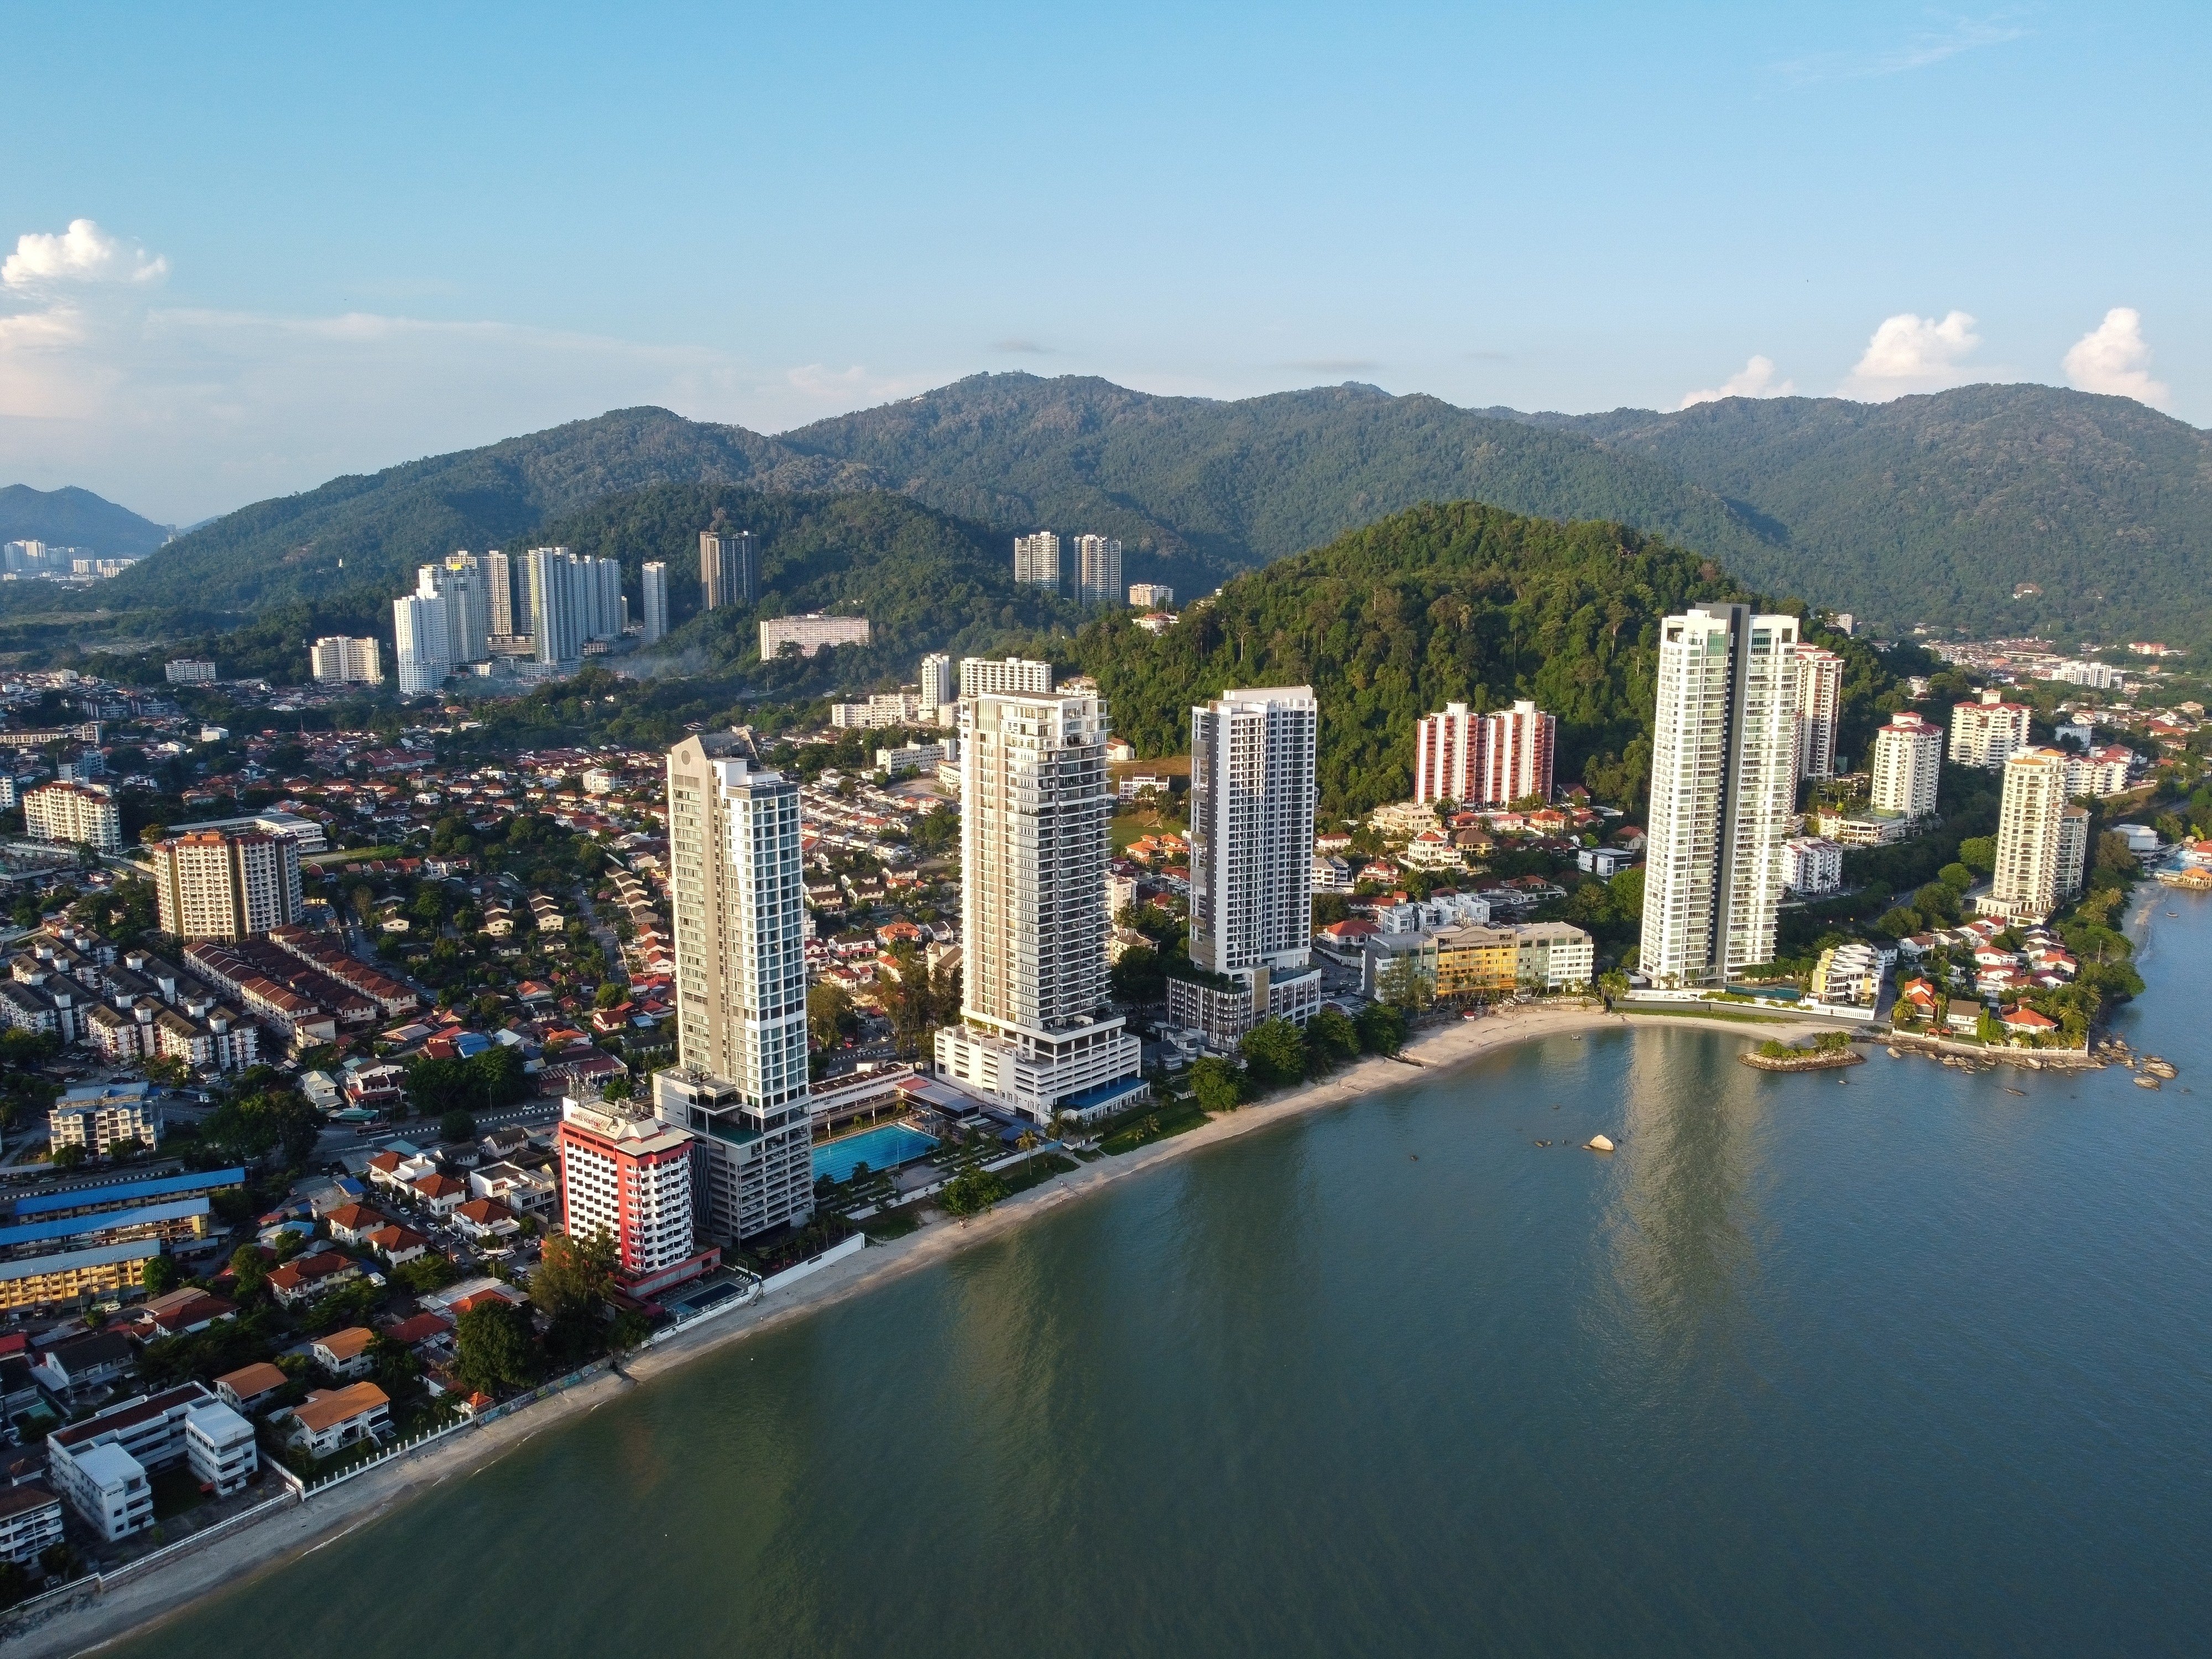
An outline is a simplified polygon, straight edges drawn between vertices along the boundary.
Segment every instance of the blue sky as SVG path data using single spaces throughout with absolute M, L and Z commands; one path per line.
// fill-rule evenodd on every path
M 1589 410 L 1729 390 L 1882 397 L 1972 380 L 2025 379 L 2130 392 L 2200 425 L 2212 422 L 2212 219 L 2207 213 L 2212 9 L 2063 3 L 1968 12 L 1902 4 L 1350 7 L 716 7 L 362 9 L 5 6 L 0 39 L 0 483 L 83 483 L 161 520 L 185 520 L 355 471 L 641 402 L 774 431 L 986 369 L 1097 374 L 1152 391 L 1227 397 L 1353 378 L 1469 404 Z

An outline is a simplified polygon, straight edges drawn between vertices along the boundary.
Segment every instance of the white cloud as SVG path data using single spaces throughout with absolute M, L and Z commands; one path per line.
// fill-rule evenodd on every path
M 86 486 L 158 520 L 184 522 L 344 474 L 485 442 L 623 407 L 656 404 L 690 416 L 772 431 L 914 392 L 951 376 L 892 379 L 864 368 L 783 368 L 705 345 L 658 344 L 496 322 L 435 320 L 369 313 L 293 316 L 157 305 L 167 262 L 81 219 L 65 234 L 22 236 L 0 270 L 0 447 L 9 482 Z
M 1844 395 L 1877 402 L 1911 393 L 1941 390 L 1972 381 L 1976 372 L 1962 361 L 1981 343 L 1972 315 L 1954 309 L 1939 320 L 1907 313 L 1887 317 L 1875 330 L 1867 349 L 1840 389 Z
M 1805 83 L 1886 76 L 1929 68 L 1966 52 L 2025 39 L 2029 31 L 2008 21 L 2002 15 L 1982 19 L 1957 19 L 1946 29 L 1918 33 L 1895 46 L 1871 52 L 1821 53 L 1776 64 L 1773 68 L 1790 81 Z
M 1772 360 L 1760 354 L 1750 356 L 1744 368 L 1723 381 L 1719 387 L 1690 392 L 1685 394 L 1677 406 L 1678 410 L 1733 397 L 1759 398 L 1787 396 L 1795 392 L 1794 380 L 1775 380 L 1776 366 Z
M 2149 374 L 2151 352 L 2142 331 L 2140 313 L 2125 307 L 2109 309 L 2100 325 L 2075 343 L 2063 356 L 2063 369 L 2072 386 L 2087 392 L 2130 398 L 2158 409 L 2170 405 L 2170 388 Z
M 60 235 L 28 232 L 20 236 L 15 251 L 0 264 L 0 285 L 19 291 L 70 283 L 149 283 L 160 282 L 168 271 L 166 258 L 149 258 L 141 245 L 110 234 L 90 219 L 76 219 Z

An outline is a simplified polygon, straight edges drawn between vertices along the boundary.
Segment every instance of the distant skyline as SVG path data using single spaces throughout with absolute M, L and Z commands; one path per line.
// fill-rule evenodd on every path
M 2029 380 L 2131 396 L 2201 426 L 2212 422 L 2208 13 L 2199 6 L 2054 3 L 1966 13 L 1877 2 L 1844 7 L 1504 7 L 1115 8 L 1110 15 L 968 4 L 932 8 L 385 9 L 370 29 L 282 9 L 10 8 L 0 83 L 10 115 L 0 181 L 0 483 L 81 484 L 158 520 L 186 523 L 271 495 L 640 403 L 774 432 L 989 370 L 1096 374 L 1152 392 L 1234 398 L 1352 378 L 1467 405 L 1583 410 L 1790 392 L 1876 399 L 1984 380 Z

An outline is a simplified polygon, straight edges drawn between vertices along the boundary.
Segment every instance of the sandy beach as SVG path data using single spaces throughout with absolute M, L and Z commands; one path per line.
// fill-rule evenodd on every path
M 37 1658 L 95 1650 L 145 1630 L 218 1589 L 228 1589 L 343 1536 L 447 1480 L 462 1479 L 507 1450 L 709 1352 L 723 1348 L 998 1236 L 1041 1213 L 1208 1146 L 1436 1076 L 1515 1042 L 1612 1027 L 1648 1025 L 1695 1027 L 1752 1040 L 1796 1034 L 1785 1022 L 1742 1023 L 1677 1016 L 1626 1016 L 1593 1006 L 1523 1008 L 1425 1031 L 1407 1047 L 1407 1061 L 1372 1056 L 1335 1074 L 1125 1154 L 1091 1162 L 1017 1196 L 965 1224 L 942 1221 L 882 1247 L 872 1246 L 755 1304 L 699 1326 L 625 1362 L 625 1375 L 607 1374 L 484 1427 L 463 1431 L 250 1526 L 8 1639 L 10 1650 Z

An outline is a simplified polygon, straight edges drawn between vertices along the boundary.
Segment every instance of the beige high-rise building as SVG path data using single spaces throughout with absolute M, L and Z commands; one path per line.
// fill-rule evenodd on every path
M 1771 961 L 1784 877 L 1784 846 L 1794 804 L 1798 732 L 1796 714 L 1797 622 L 1787 615 L 1754 614 L 1745 605 L 1715 605 L 1664 618 L 1660 647 L 1640 968 L 1654 985 L 1666 988 L 1717 984 L 1744 967 Z
M 58 781 L 28 791 L 22 799 L 27 833 L 33 838 L 53 842 L 87 845 L 101 853 L 120 852 L 122 843 L 119 812 L 112 793 L 100 785 Z
M 2005 701 L 1998 690 L 1984 689 L 1975 702 L 1954 704 L 1952 713 L 1948 758 L 1960 764 L 1994 769 L 2002 766 L 2010 753 L 2030 744 L 2030 707 Z
M 1075 538 L 1078 598 L 1086 602 L 1116 603 L 1121 593 L 1122 546 L 1120 539 L 1086 533 Z
M 1061 539 L 1050 531 L 1041 531 L 1031 535 L 1014 538 L 1014 579 L 1018 583 L 1048 586 L 1058 589 L 1061 573 Z
M 1092 693 L 981 694 L 965 699 L 961 760 L 963 994 L 961 1024 L 937 1033 L 936 1063 L 946 1079 L 1042 1124 L 1061 1113 L 1095 1116 L 1142 1097 L 1141 1045 L 1108 1008 L 1106 879 L 1113 801 L 1104 757 L 1109 728 L 1104 706 Z
M 717 532 L 709 530 L 700 533 L 701 582 L 704 610 L 710 611 L 729 605 L 754 604 L 759 597 L 758 550 L 751 532 Z
M 655 1078 L 655 1112 L 700 1136 L 702 1205 L 710 1231 L 726 1240 L 805 1218 L 812 1212 L 805 942 L 809 931 L 803 876 L 799 790 L 794 780 L 738 757 L 733 738 L 718 732 L 688 738 L 668 754 L 669 870 L 676 957 L 677 1035 L 680 1066 Z
M 1869 805 L 1875 811 L 1916 819 L 1931 814 L 1936 807 L 1944 743 L 1942 729 L 1918 714 L 1907 711 L 1895 714 L 1875 737 Z
M 1978 903 L 1982 914 L 2012 921 L 2040 921 L 2079 888 L 2086 852 L 2087 818 L 2081 808 L 2069 808 L 2067 792 L 2068 756 L 2053 748 L 2029 747 L 2014 750 L 2005 759 L 1993 877 L 1990 891 Z
M 1796 655 L 1798 745 L 1797 769 L 1800 777 L 1826 779 L 1835 776 L 1838 769 L 1837 739 L 1842 704 L 1844 659 L 1823 648 L 1801 645 Z
M 1054 687 L 1053 666 L 1048 662 L 1010 657 L 1003 659 L 963 658 L 958 664 L 958 696 L 964 699 L 988 694 L 1048 695 Z
M 311 647 L 311 671 L 315 682 L 321 684 L 382 684 L 380 643 L 374 637 L 326 636 L 315 640 Z
M 162 932 L 184 940 L 234 940 L 252 938 L 297 921 L 303 908 L 298 843 L 288 836 L 209 831 L 177 836 L 151 844 L 148 850 L 153 863 L 159 925 Z
M 517 607 L 514 602 L 513 568 L 507 554 L 494 549 L 481 556 L 487 604 L 487 624 L 489 635 L 511 638 L 516 632 Z M 528 616 L 525 606 L 523 613 L 526 623 Z

